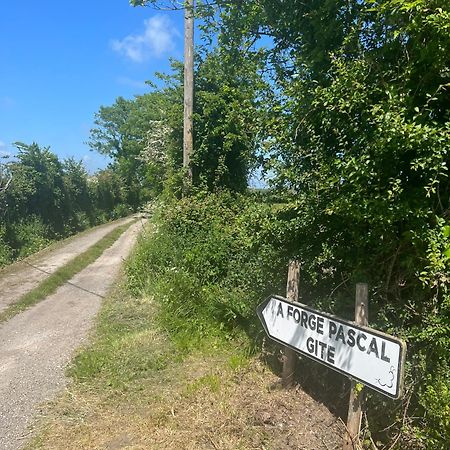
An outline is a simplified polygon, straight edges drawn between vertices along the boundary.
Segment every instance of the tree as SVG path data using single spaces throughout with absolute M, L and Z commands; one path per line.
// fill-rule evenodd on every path
M 259 128 L 261 105 L 258 95 L 265 83 L 258 73 L 258 59 L 242 58 L 219 47 L 213 51 L 208 52 L 198 63 L 196 74 L 195 115 L 195 142 L 193 158 L 194 176 L 194 184 L 204 184 L 211 191 L 223 189 L 229 189 L 233 191 L 243 191 L 247 188 L 249 176 L 257 161 L 256 155 L 260 147 Z
M 310 2 L 261 0 L 257 2 L 217 1 L 222 13 L 210 15 L 210 26 L 219 32 L 219 44 L 237 49 L 243 57 L 250 58 L 259 51 L 272 83 L 272 106 L 267 111 L 261 137 L 266 149 L 266 167 L 274 176 L 273 184 L 292 204 L 286 213 L 285 234 L 291 252 L 304 258 L 304 289 L 314 298 L 327 298 L 332 291 L 336 306 L 345 311 L 345 282 L 367 280 L 373 287 L 373 322 L 408 336 L 410 349 L 409 408 L 421 411 L 423 416 L 419 421 L 404 414 L 403 426 L 388 428 L 399 432 L 403 447 L 425 439 L 428 448 L 445 448 L 450 432 L 445 416 L 448 412 L 450 381 L 448 375 L 450 310 L 448 274 L 450 270 L 449 248 L 450 186 L 448 173 L 450 142 L 450 61 L 449 4 L 442 0 L 419 0 L 414 2 L 383 0 L 378 2 L 314 0 Z M 269 44 L 263 53 L 260 48 L 264 42 Z
M 0 162 L 0 194 L 6 191 L 11 183 L 12 179 L 12 177 L 10 173 L 9 172 L 7 165 Z M 8 157 L 2 156 L 0 156 L 1 159 L 5 159 Z
M 109 156 L 113 159 L 111 167 L 120 175 L 129 192 L 137 197 L 133 203 L 137 205 L 144 198 L 146 188 L 156 196 L 162 189 L 162 183 L 171 167 L 178 163 L 180 156 L 174 155 L 181 150 L 179 137 L 180 129 L 182 134 L 182 115 L 180 120 L 175 110 L 182 107 L 182 96 L 180 101 L 180 88 L 178 82 L 170 77 L 162 76 L 167 85 L 161 90 L 157 90 L 137 97 L 131 101 L 119 97 L 112 106 L 106 107 L 102 106 L 96 116 L 96 128 L 92 128 L 89 143 L 92 149 Z M 160 125 L 166 130 L 162 135 Z M 154 148 L 157 143 L 159 148 Z
M 45 223 L 57 232 L 62 233 L 64 229 L 64 225 L 69 213 L 69 208 L 64 186 L 62 165 L 55 154 L 51 152 L 49 148 L 42 148 L 36 143 L 29 145 L 18 142 L 14 144 L 18 149 L 17 159 L 9 164 L 13 180 L 9 203 L 10 207 L 8 214 L 12 223 L 19 218 L 35 215 L 41 217 Z
M 63 170 L 63 179 L 70 212 L 69 215 L 70 221 L 74 229 L 82 228 L 78 222 L 84 218 L 85 214 L 92 226 L 95 222 L 93 207 L 94 208 L 93 200 L 90 195 L 88 183 L 88 174 L 82 162 L 71 158 L 64 161 L 62 166 Z
M 1 162 L 1 160 L 5 160 L 9 157 L 5 156 L 0 156 L 0 213 L 3 216 L 6 210 L 7 206 L 6 196 L 6 192 L 11 184 L 12 180 L 12 176 L 7 163 Z
M 185 11 L 184 26 L 184 79 L 183 83 L 184 95 L 183 139 L 183 166 L 187 174 L 188 183 L 192 185 L 192 174 L 191 159 L 193 151 L 193 129 L 194 85 L 194 20 L 195 0 L 185 0 L 182 6 Z M 157 0 L 129 0 L 133 6 L 142 6 L 150 4 L 156 7 L 160 2 Z M 179 9 L 181 4 L 174 1 L 169 2 L 171 9 Z

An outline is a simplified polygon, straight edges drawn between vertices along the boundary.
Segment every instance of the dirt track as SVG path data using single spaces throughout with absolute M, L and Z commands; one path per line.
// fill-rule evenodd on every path
M 115 228 L 126 223 L 130 222 L 133 218 L 125 218 L 106 225 L 102 225 L 80 235 L 67 240 L 67 243 L 60 243 L 57 249 L 50 252 L 46 250 L 40 253 L 0 271 L 0 312 L 9 305 L 15 302 L 23 295 L 35 287 L 51 273 L 64 265 L 70 260 L 82 253 Z
M 129 253 L 142 227 L 141 222 L 134 224 L 96 261 L 82 271 L 45 300 L 0 326 L 0 450 L 20 449 L 26 441 L 30 427 L 41 403 L 52 398 L 67 382 L 63 372 L 73 352 L 84 339 L 101 304 L 101 300 L 111 286 L 118 274 L 123 260 Z M 56 258 L 46 262 L 42 261 L 46 268 L 54 267 L 60 259 Z M 81 247 L 74 242 L 74 252 Z

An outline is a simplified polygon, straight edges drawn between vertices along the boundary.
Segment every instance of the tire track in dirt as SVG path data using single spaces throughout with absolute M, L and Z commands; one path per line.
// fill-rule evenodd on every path
M 64 371 L 74 351 L 84 340 L 100 307 L 102 298 L 107 292 L 118 275 L 124 258 L 128 256 L 143 225 L 139 222 L 132 225 L 102 256 L 71 279 L 69 284 L 63 285 L 52 295 L 33 307 L 14 317 L 0 327 L 0 450 L 16 450 L 21 448 L 27 440 L 29 428 L 32 424 L 41 403 L 49 400 L 67 384 Z
M 134 219 L 130 217 L 109 224 L 100 226 L 93 229 L 89 232 L 85 232 L 78 236 L 70 238 L 66 244 L 50 252 L 44 251 L 42 255 L 38 254 L 31 257 L 24 261 L 19 262 L 0 271 L 0 312 L 7 308 L 11 304 L 17 302 L 25 293 L 29 292 L 52 273 L 72 259 L 85 251 L 114 229 L 119 226 L 132 221 Z

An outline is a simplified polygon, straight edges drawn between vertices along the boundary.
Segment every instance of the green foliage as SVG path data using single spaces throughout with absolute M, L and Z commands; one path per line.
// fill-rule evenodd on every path
M 428 448 L 443 449 L 450 440 L 450 368 L 447 360 L 443 362 L 439 372 L 435 372 L 433 375 L 429 375 L 420 397 L 420 401 L 425 411 L 425 416 L 427 427 L 426 431 L 417 426 L 415 431 L 419 437 L 426 440 Z
M 255 203 L 247 198 L 226 193 L 206 195 L 201 193 L 194 197 L 161 205 L 156 215 L 154 231 L 150 237 L 141 243 L 127 267 L 128 285 L 134 294 L 143 292 L 157 299 L 161 305 L 160 318 L 165 327 L 170 330 L 179 345 L 189 347 L 207 337 L 222 337 L 232 334 L 234 325 L 240 324 L 247 328 L 253 324 L 255 306 L 261 299 L 261 293 L 269 294 L 279 282 L 280 266 L 284 267 L 279 251 L 270 244 L 256 238 L 252 221 L 256 216 L 262 221 L 270 222 L 271 208 L 267 205 Z
M 191 160 L 195 185 L 212 191 L 226 188 L 236 191 L 243 191 L 247 186 L 248 176 L 256 161 L 255 155 L 259 145 L 257 134 L 259 129 L 256 125 L 258 121 L 256 92 L 263 82 L 258 73 L 258 58 L 248 59 L 219 51 L 198 56 L 195 72 L 194 149 Z M 147 192 L 154 196 L 162 193 L 177 195 L 183 183 L 180 173 L 182 166 L 183 110 L 182 65 L 173 60 L 171 75 L 156 74 L 164 82 L 163 87 L 130 100 L 119 97 L 111 107 L 101 107 L 96 116 L 95 127 L 91 131 L 89 144 L 91 148 L 112 158 L 115 172 L 121 176 L 128 188 L 135 191 L 139 198 Z
M 2 225 L 0 225 L 0 267 L 1 267 L 10 263 L 13 257 L 13 252 L 10 246 L 8 245 L 6 235 L 6 227 Z
M 247 187 L 249 174 L 256 162 L 256 154 L 259 147 L 258 128 L 258 108 L 257 93 L 263 83 L 262 79 L 258 74 L 258 58 L 241 58 L 236 52 L 231 53 L 219 48 L 215 51 L 208 53 L 203 58 L 199 58 L 198 67 L 196 72 L 194 130 L 195 135 L 193 160 L 194 176 L 194 183 L 199 184 L 212 191 L 226 189 L 243 192 Z
M 9 263 L 18 258 L 22 258 L 43 248 L 53 241 L 108 220 L 130 214 L 136 205 L 136 201 L 131 190 L 125 186 L 121 176 L 109 168 L 90 178 L 82 163 L 71 159 L 61 162 L 49 148 L 41 148 L 36 142 L 30 145 L 15 143 L 19 151 L 16 158 L 12 158 L 0 165 L 0 267 Z
M 63 180 L 67 197 L 66 201 L 68 206 L 69 214 L 68 222 L 66 222 L 66 226 L 68 225 L 74 229 L 82 229 L 87 228 L 89 221 L 93 222 L 94 203 L 89 191 L 88 174 L 81 161 L 77 161 L 72 158 L 63 161 Z
M 15 143 L 19 151 L 16 160 L 10 163 L 10 170 L 13 178 L 12 189 L 7 192 L 9 198 L 7 214 L 8 221 L 12 222 L 31 215 L 45 217 L 45 224 L 57 233 L 62 233 L 64 222 L 68 215 L 65 189 L 64 185 L 62 164 L 54 154 L 47 148 L 41 148 L 35 143 L 28 145 L 21 143 Z M 46 215 L 41 215 L 44 210 Z
M 14 241 L 15 247 L 20 249 L 17 257 L 22 258 L 34 253 L 48 246 L 52 241 L 48 239 L 49 233 L 49 228 L 43 223 L 42 219 L 36 216 L 32 216 L 26 220 L 22 220 L 13 226 L 12 231 L 14 235 Z
M 113 105 L 108 107 L 102 106 L 96 115 L 95 126 L 91 131 L 89 145 L 93 149 L 112 158 L 113 162 L 111 166 L 117 176 L 121 177 L 123 188 L 128 194 L 127 202 L 135 208 L 150 197 L 161 193 L 164 181 L 181 163 L 182 133 L 182 93 L 178 80 L 179 66 L 173 62 L 175 76 L 161 76 L 165 84 L 164 88 L 143 95 L 137 96 L 132 100 L 126 100 L 119 97 Z

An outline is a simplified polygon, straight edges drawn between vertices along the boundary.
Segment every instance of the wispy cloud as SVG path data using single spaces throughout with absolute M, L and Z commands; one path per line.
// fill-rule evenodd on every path
M 144 21 L 145 30 L 140 34 L 127 36 L 121 40 L 113 40 L 111 43 L 112 49 L 127 58 L 137 63 L 143 62 L 152 56 L 159 57 L 174 50 L 176 45 L 176 40 L 181 36 L 170 19 L 166 16 L 160 14 Z

